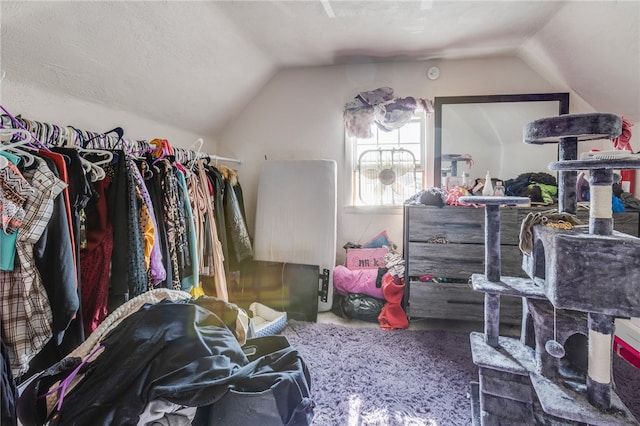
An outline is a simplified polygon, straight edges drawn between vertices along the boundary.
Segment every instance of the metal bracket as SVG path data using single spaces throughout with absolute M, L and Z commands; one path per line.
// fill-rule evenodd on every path
M 328 300 L 329 286 L 329 273 L 330 273 L 329 269 L 323 269 L 321 273 L 319 275 L 319 279 L 321 280 L 322 284 L 321 283 L 321 288 L 318 293 L 319 297 L 322 302 L 327 302 Z

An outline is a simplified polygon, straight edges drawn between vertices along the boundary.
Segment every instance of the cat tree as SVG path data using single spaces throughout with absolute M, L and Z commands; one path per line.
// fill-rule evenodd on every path
M 528 204 L 529 199 L 521 197 L 461 197 L 462 202 L 485 204 L 485 274 L 474 274 L 471 279 L 474 290 L 485 293 L 485 333 L 470 333 L 473 360 L 479 369 L 479 383 L 472 385 L 473 425 L 640 425 L 612 389 L 612 347 L 614 317 L 640 316 L 640 239 L 614 231 L 611 205 L 613 169 L 640 169 L 640 159 L 599 159 L 577 160 L 577 142 L 586 140 L 611 138 L 620 135 L 622 123 L 618 115 L 595 113 L 545 118 L 526 124 L 523 137 L 527 143 L 559 143 L 559 161 L 550 164 L 550 169 L 559 171 L 559 200 L 557 217 L 563 213 L 575 214 L 577 206 L 575 189 L 577 170 L 590 170 L 590 210 L 588 230 L 545 218 L 530 227 L 530 253 L 523 255 L 523 269 L 530 278 L 501 277 L 500 240 L 500 205 Z M 524 300 L 521 339 L 499 336 L 500 300 L 501 295 L 518 296 Z

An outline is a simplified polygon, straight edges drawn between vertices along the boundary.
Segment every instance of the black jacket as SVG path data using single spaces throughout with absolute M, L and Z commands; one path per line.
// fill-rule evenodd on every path
M 177 404 L 192 407 L 205 406 L 219 401 L 230 388 L 253 392 L 273 388 L 279 412 L 284 424 L 310 424 L 313 408 L 309 395 L 309 373 L 297 351 L 287 348 L 268 354 L 253 361 L 249 361 L 236 339 L 220 318 L 205 308 L 189 303 L 163 301 L 154 305 L 146 305 L 126 318 L 101 341 L 105 349 L 94 362 L 90 362 L 80 383 L 64 397 L 62 408 L 52 425 L 136 425 L 140 414 L 149 402 L 161 399 Z M 23 411 L 35 412 L 36 400 L 30 392 L 24 392 L 20 399 L 31 398 L 35 401 L 19 401 Z M 67 371 L 73 370 L 80 360 L 69 365 L 68 358 L 61 361 Z M 46 373 L 37 379 L 43 383 L 50 379 Z M 25 422 L 25 425 L 42 423 Z

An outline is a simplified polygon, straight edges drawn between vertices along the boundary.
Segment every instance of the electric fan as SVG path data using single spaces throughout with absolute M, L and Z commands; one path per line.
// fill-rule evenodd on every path
M 359 197 L 362 203 L 370 205 L 396 205 L 399 201 L 403 201 L 418 191 L 418 185 L 416 175 L 416 162 L 415 157 L 411 151 L 401 148 L 394 148 L 390 149 L 365 150 L 359 157 L 358 164 Z

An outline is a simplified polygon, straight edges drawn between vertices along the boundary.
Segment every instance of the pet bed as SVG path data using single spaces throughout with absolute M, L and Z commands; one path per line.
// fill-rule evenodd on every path
M 262 337 L 277 334 L 283 331 L 287 323 L 287 313 L 278 311 L 260 303 L 255 302 L 250 305 L 249 309 L 252 313 L 251 323 L 252 325 L 255 337 Z

